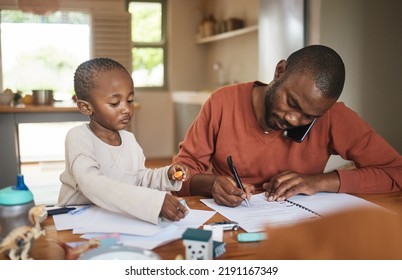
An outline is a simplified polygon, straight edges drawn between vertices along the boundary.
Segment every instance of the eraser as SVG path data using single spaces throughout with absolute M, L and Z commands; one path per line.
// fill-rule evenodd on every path
M 238 243 L 239 242 L 256 242 L 264 240 L 268 237 L 267 236 L 265 233 L 259 232 L 252 232 L 250 233 L 239 233 L 237 236 Z

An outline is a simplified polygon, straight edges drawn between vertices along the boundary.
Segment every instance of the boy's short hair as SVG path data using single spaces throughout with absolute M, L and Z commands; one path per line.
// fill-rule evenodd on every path
M 74 88 L 77 99 L 88 100 L 89 95 L 91 90 L 95 87 L 96 83 L 100 76 L 100 74 L 106 72 L 117 69 L 121 70 L 125 72 L 131 77 L 127 70 L 123 65 L 116 61 L 112 59 L 108 58 L 95 58 L 84 62 L 78 66 L 75 72 L 74 77 Z

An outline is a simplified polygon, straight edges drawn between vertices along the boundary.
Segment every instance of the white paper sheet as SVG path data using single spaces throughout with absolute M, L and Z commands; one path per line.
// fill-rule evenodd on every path
M 97 211 L 96 207 L 93 207 L 89 205 L 85 206 L 73 206 L 77 209 L 65 214 L 54 215 L 53 218 L 55 224 L 56 230 L 60 231 L 65 230 L 71 230 L 71 229 L 80 227 L 84 225 L 89 221 L 96 212 Z
M 90 220 L 80 227 L 73 228 L 73 234 L 79 234 L 93 232 L 110 233 L 114 232 L 139 235 L 148 236 L 156 234 L 160 232 L 171 225 L 163 222 L 157 225 L 144 221 L 122 214 L 114 213 L 104 209 L 95 206 L 92 208 L 97 208 L 97 210 Z
M 82 237 L 90 239 L 90 238 L 111 233 L 119 233 L 122 238 L 119 242 L 124 245 L 130 245 L 145 249 L 152 249 L 173 240 L 179 239 L 186 228 L 197 228 L 201 226 L 211 218 L 217 212 L 213 211 L 197 210 L 188 208 L 189 212 L 187 216 L 179 221 L 175 222 L 162 220 L 162 222 L 157 225 L 150 223 L 124 215 L 110 212 L 97 206 L 92 206 L 84 208 L 79 207 L 73 212 L 53 216 L 55 224 L 57 230 L 63 230 L 72 229 L 74 234 L 79 234 L 88 233 Z
M 321 216 L 325 216 L 336 212 L 350 210 L 350 209 L 366 207 L 375 208 L 386 210 L 386 209 L 380 206 L 368 201 L 355 196 L 343 193 L 329 193 L 321 192 L 311 196 L 303 195 L 299 195 L 292 197 L 287 200 L 289 200 L 302 205 L 320 214 Z
M 264 193 L 256 195 L 252 195 L 249 207 L 242 205 L 234 208 L 218 205 L 211 199 L 202 199 L 201 201 L 209 207 L 217 211 L 228 219 L 238 222 L 243 229 L 248 232 L 253 232 L 262 231 L 267 225 L 274 226 L 279 226 L 288 225 L 310 220 L 319 216 L 307 210 L 287 202 L 268 202 Z M 310 196 L 302 195 L 298 195 L 288 199 L 310 209 L 321 216 L 355 207 L 379 207 L 372 203 L 350 195 L 333 193 L 320 193 Z
M 139 248 L 152 250 L 157 247 L 167 243 L 181 238 L 182 235 L 187 228 L 197 228 L 203 224 L 211 218 L 216 212 L 214 211 L 196 210 L 192 209 L 186 217 L 180 221 L 176 222 L 163 221 L 161 224 L 164 224 L 164 228 L 159 232 L 153 235 L 142 236 L 138 235 L 123 234 L 119 234 L 119 238 L 118 243 L 124 245 L 130 246 L 134 246 Z M 81 236 L 82 238 L 87 239 L 96 238 L 96 237 L 105 235 L 105 233 L 88 233 Z
M 263 193 L 251 197 L 250 202 L 250 206 L 246 206 L 243 204 L 235 208 L 217 205 L 212 199 L 202 199 L 201 201 L 211 208 L 217 211 L 230 220 L 238 222 L 240 227 L 242 227 L 245 231 L 250 232 L 262 231 L 266 224 L 276 225 L 293 223 L 298 221 L 311 219 L 312 218 L 316 218 L 317 216 L 296 206 L 283 202 L 268 202 Z

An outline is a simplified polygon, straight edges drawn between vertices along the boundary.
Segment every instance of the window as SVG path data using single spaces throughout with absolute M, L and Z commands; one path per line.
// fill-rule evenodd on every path
M 157 88 L 166 88 L 166 82 L 166 12 L 165 1 L 161 0 L 145 0 L 141 1 L 133 0 L 128 3 L 128 10 L 132 17 L 131 27 L 132 31 L 132 56 L 133 60 L 132 65 L 134 82 L 136 87 Z
M 31 93 L 31 89 L 53 89 L 55 99 L 70 99 L 74 93 L 73 84 L 73 75 L 76 68 L 81 62 L 90 59 L 90 17 L 87 13 L 75 12 L 58 12 L 48 15 L 36 15 L 14 10 L 1 10 L 1 49 L 2 83 L 3 89 L 10 88 L 15 92 L 20 91 L 24 94 Z
M 20 91 L 24 94 L 30 94 L 33 89 L 52 89 L 56 100 L 70 99 L 74 93 L 73 84 L 74 71 L 80 63 L 90 58 L 91 18 L 89 14 L 78 12 L 57 12 L 46 15 L 37 15 L 16 10 L 0 10 L 1 50 L 1 66 L 2 74 L 0 78 L 1 89 L 9 88 L 14 91 Z M 66 133 L 71 127 L 80 124 L 76 122 L 36 122 L 34 119 L 32 123 L 22 122 L 18 124 L 17 143 L 20 168 L 21 173 L 24 174 L 26 183 L 33 193 L 37 204 L 54 204 L 57 200 L 60 183 L 59 177 L 64 168 L 64 141 Z

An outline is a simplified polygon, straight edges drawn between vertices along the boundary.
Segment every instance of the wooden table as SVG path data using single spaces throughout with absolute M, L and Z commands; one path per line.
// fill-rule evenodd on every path
M 237 259 L 255 259 L 255 254 L 261 245 L 257 242 L 253 243 L 237 243 L 237 234 L 244 231 L 240 229 L 236 231 L 225 231 L 223 240 L 226 244 L 226 252 L 218 259 Z M 383 194 L 357 195 L 357 196 L 399 213 L 402 214 L 402 192 Z M 84 241 L 77 235 L 72 234 L 72 230 L 62 231 L 56 231 L 52 217 L 50 217 L 43 223 L 43 227 L 47 230 L 47 238 L 68 242 Z M 184 247 L 181 239 L 169 243 L 165 245 L 157 247 L 153 251 L 160 255 L 161 258 L 165 260 L 170 260 L 174 259 L 179 255 L 184 256 Z M 188 206 L 192 209 L 207 210 L 211 210 L 199 200 L 204 197 L 197 196 L 192 197 L 187 197 L 186 199 Z M 223 216 L 217 213 L 206 223 L 217 221 L 226 220 Z

